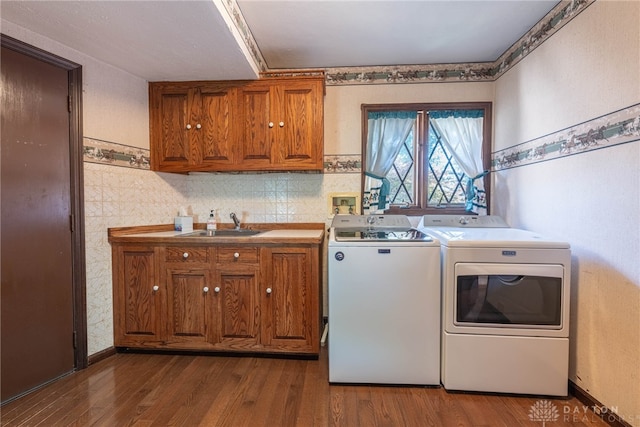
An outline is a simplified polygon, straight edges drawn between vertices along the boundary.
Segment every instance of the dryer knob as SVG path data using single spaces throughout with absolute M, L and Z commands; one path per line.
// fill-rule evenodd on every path
M 460 217 L 459 222 L 459 223 L 463 225 L 467 225 L 468 223 L 468 219 L 464 217 Z

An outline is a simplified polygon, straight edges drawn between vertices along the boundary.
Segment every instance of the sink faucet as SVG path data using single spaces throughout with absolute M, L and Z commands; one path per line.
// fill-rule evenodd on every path
M 234 212 L 231 212 L 230 217 L 233 221 L 235 226 L 234 228 L 237 230 L 240 229 L 240 220 L 239 220 Z

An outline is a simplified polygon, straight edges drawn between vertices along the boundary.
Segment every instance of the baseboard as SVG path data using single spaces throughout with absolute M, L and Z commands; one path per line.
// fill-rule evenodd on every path
M 620 417 L 620 415 L 612 411 L 574 383 L 569 380 L 569 393 L 582 403 L 592 412 L 610 426 L 619 427 L 633 427 Z
M 116 348 L 114 347 L 110 347 L 98 352 L 93 354 L 88 357 L 88 364 L 89 366 L 105 359 L 116 354 Z

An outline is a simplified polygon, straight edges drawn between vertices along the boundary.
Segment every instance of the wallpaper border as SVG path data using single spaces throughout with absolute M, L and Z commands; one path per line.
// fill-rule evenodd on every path
M 527 165 L 615 146 L 640 140 L 640 103 L 630 106 L 532 140 L 527 141 L 492 153 L 492 171 L 498 171 Z
M 360 173 L 362 169 L 362 158 L 360 154 L 348 154 L 344 155 L 332 154 L 324 155 L 324 165 L 323 169 L 325 174 L 354 173 Z
M 85 162 L 102 164 L 132 168 L 137 169 L 150 170 L 150 150 L 98 139 L 87 137 L 83 137 L 83 161 Z
M 146 170 L 150 170 L 150 150 L 98 139 L 87 137 L 83 137 L 83 160 L 84 162 Z M 324 156 L 323 163 L 323 172 L 328 174 L 351 173 L 360 173 L 362 168 L 362 160 L 360 154 L 353 154 L 341 155 L 331 154 Z

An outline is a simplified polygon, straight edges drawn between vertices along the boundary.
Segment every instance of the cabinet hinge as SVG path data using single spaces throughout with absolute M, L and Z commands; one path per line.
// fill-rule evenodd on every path
M 74 230 L 75 217 L 72 213 L 70 216 L 69 214 L 70 224 L 70 230 L 72 233 L 76 230 Z
M 72 335 L 73 344 L 73 348 L 76 349 L 77 349 L 77 332 L 75 331 L 73 331 L 73 337 Z
M 68 112 L 71 113 L 72 111 L 72 101 L 70 96 L 67 96 L 68 104 Z

